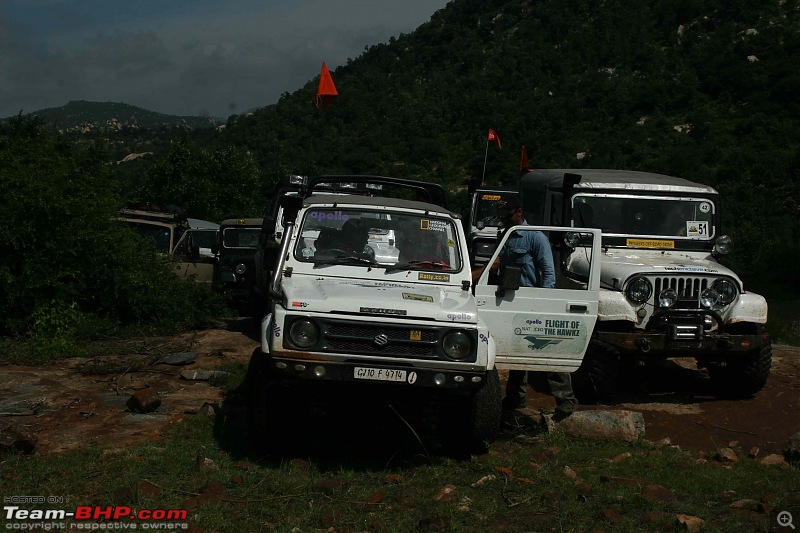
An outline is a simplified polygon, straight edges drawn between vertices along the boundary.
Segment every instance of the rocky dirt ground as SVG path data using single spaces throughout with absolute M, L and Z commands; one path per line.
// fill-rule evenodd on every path
M 143 344 L 142 355 L 121 357 L 114 354 L 94 359 L 65 359 L 46 366 L 0 366 L 0 446 L 9 446 L 21 435 L 41 454 L 57 453 L 86 447 L 117 448 L 158 438 L 164 429 L 186 417 L 214 413 L 210 406 L 223 404 L 221 389 L 208 380 L 186 379 L 185 370 L 212 370 L 231 363 L 247 363 L 257 343 L 256 333 L 246 321 L 232 322 L 227 328 L 198 331 L 167 339 L 149 340 Z M 724 447 L 735 441 L 741 449 L 759 448 L 760 454 L 781 453 L 791 435 L 800 431 L 800 348 L 779 345 L 774 347 L 772 372 L 766 387 L 752 398 L 741 400 L 722 400 L 711 396 L 707 375 L 694 367 L 693 360 L 668 361 L 656 368 L 646 369 L 633 373 L 613 405 L 581 406 L 581 409 L 623 409 L 642 412 L 646 426 L 645 439 L 656 441 L 668 437 L 672 443 L 688 450 L 709 451 Z M 154 412 L 143 414 L 132 412 L 126 404 L 133 393 L 147 387 L 157 390 L 161 405 Z M 534 414 L 556 404 L 548 393 L 530 390 L 526 412 Z M 160 356 L 186 352 L 198 354 L 195 362 L 182 366 L 151 363 Z M 130 363 L 147 359 L 146 365 Z

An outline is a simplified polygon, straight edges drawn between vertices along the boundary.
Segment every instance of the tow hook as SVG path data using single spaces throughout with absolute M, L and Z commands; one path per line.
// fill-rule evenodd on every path
M 646 339 L 638 339 L 637 342 L 637 347 L 644 353 L 645 353 L 649 352 L 651 348 L 650 341 Z

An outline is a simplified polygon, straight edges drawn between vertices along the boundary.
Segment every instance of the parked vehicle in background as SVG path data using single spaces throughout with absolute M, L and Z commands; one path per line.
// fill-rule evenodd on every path
M 259 242 L 263 224 L 263 218 L 236 218 L 223 220 L 220 225 L 219 266 L 217 281 L 218 289 L 226 293 L 238 307 L 241 314 L 251 315 L 255 310 L 255 255 L 259 247 Z
M 581 372 L 586 379 L 585 395 L 602 398 L 610 396 L 617 386 L 621 363 L 650 363 L 669 358 L 694 357 L 699 368 L 706 368 L 720 394 L 744 396 L 756 393 L 765 385 L 771 368 L 771 341 L 766 329 L 767 303 L 763 296 L 747 291 L 737 274 L 719 262 L 719 258 L 732 250 L 732 238 L 721 233 L 719 193 L 711 187 L 676 177 L 651 173 L 604 169 L 541 169 L 522 176 L 520 186 L 523 207 L 530 223 L 601 228 L 603 247 L 598 321 Z M 580 247 L 565 261 L 571 276 L 579 283 L 583 279 L 588 260 Z
M 192 237 L 193 243 L 199 247 L 199 253 L 201 257 L 205 257 L 212 258 L 216 256 L 216 252 L 219 245 L 219 224 L 209 221 L 192 218 L 187 218 L 192 232 Z
M 341 180 L 395 184 L 421 192 L 430 191 L 425 201 L 376 196 L 317 193 L 312 179 L 306 193 L 285 195 L 280 202 L 284 213 L 282 238 L 270 285 L 269 311 L 261 323 L 261 346 L 253 354 L 247 373 L 250 424 L 257 442 L 266 449 L 280 447 L 285 426 L 295 425 L 304 415 L 295 411 L 310 401 L 323 410 L 336 393 L 330 387 L 358 388 L 365 401 L 387 394 L 427 399 L 437 407 L 440 441 L 448 451 L 459 453 L 483 449 L 500 429 L 501 397 L 498 367 L 543 371 L 573 371 L 579 367 L 596 317 L 599 282 L 600 230 L 568 228 L 546 228 L 558 242 L 591 242 L 586 252 L 590 275 L 582 287 L 546 289 L 519 286 L 520 270 L 509 267 L 500 287 L 488 283 L 488 269 L 474 288 L 465 233 L 459 215 L 439 204 L 447 202 L 441 185 L 388 178 L 345 176 Z M 398 255 L 382 258 L 368 252 L 369 233 L 375 228 L 397 237 Z M 297 401 L 285 401 L 286 391 L 297 391 Z M 528 227 L 516 227 L 503 236 L 505 240 Z
M 498 204 L 506 202 L 513 197 L 517 197 L 520 192 L 516 189 L 497 187 L 485 187 L 481 186 L 472 193 L 470 210 L 467 222 L 467 235 L 469 246 L 470 256 L 476 266 L 484 265 L 494 252 L 497 235 L 502 229 L 502 222 L 497 213 Z
M 212 242 L 216 237 L 216 231 L 204 226 L 214 223 L 198 220 L 194 229 L 182 209 L 172 206 L 164 208 L 149 206 L 142 206 L 134 209 L 123 209 L 120 213 L 120 220 L 141 236 L 152 241 L 157 251 L 166 256 L 173 256 L 176 260 L 176 268 L 180 275 L 192 278 L 199 282 L 211 283 L 216 269 L 216 245 Z M 200 251 L 208 245 L 208 253 L 204 254 Z

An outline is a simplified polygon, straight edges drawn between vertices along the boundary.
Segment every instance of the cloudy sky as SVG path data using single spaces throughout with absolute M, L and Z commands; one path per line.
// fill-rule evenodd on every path
M 275 103 L 283 92 L 293 92 L 318 74 L 323 60 L 331 70 L 359 56 L 367 46 L 388 41 L 389 37 L 411 32 L 447 4 L 447 0 L 0 0 L 0 118 L 64 105 L 71 100 L 123 102 L 154 111 L 177 115 L 207 114 L 219 118 Z

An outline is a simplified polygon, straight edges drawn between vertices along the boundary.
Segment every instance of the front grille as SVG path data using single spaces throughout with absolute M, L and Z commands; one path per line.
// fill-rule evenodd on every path
M 694 277 L 657 277 L 652 280 L 654 289 L 654 296 L 657 302 L 659 293 L 668 288 L 674 289 L 678 294 L 679 301 L 677 307 L 688 309 L 700 308 L 700 296 L 703 290 L 707 288 L 713 280 L 708 278 Z
M 442 351 L 442 338 L 456 327 L 450 326 L 420 326 L 404 323 L 383 323 L 321 318 L 314 319 L 320 329 L 320 341 L 310 349 L 317 352 L 392 357 L 412 358 L 428 360 L 449 360 Z M 461 329 L 473 337 L 473 352 L 461 362 L 474 362 L 477 357 L 477 330 Z M 285 324 L 287 332 L 297 317 L 287 317 Z M 283 346 L 292 348 L 286 335 Z

